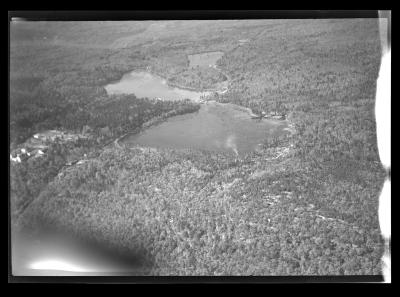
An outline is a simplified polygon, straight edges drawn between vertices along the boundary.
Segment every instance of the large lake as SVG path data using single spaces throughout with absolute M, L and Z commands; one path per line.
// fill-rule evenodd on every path
M 198 112 L 173 117 L 158 125 L 150 127 L 139 134 L 127 137 L 123 142 L 126 144 L 139 145 L 151 147 L 184 148 L 199 149 L 213 151 L 226 151 L 238 154 L 242 154 L 254 150 L 259 143 L 266 138 L 286 132 L 282 129 L 286 127 L 286 121 L 258 120 L 251 119 L 250 111 L 246 109 L 233 104 L 224 104 L 213 102 L 202 104 Z

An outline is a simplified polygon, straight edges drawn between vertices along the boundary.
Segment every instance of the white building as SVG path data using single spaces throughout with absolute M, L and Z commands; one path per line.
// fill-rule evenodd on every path
M 10 160 L 18 163 L 21 163 L 21 158 L 20 160 L 19 154 L 14 158 L 10 153 Z

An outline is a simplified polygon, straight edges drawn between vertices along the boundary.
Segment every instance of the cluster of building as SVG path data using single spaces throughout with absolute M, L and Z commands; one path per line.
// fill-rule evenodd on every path
M 25 142 L 21 147 L 14 150 L 10 155 L 10 160 L 17 163 L 21 163 L 23 161 L 32 157 L 38 157 L 43 156 L 51 143 L 58 139 L 64 142 L 70 141 L 74 141 L 83 136 L 65 132 L 57 130 L 49 130 L 44 132 L 36 134 Z
M 263 111 L 259 114 L 255 115 L 252 116 L 253 119 L 261 119 L 263 118 L 270 119 L 285 120 L 286 118 L 286 114 L 268 113 L 267 115 L 267 113 Z
M 13 151 L 10 155 L 10 160 L 17 163 L 20 163 L 25 160 L 31 157 L 39 157 L 43 155 L 44 155 L 44 150 L 36 148 L 20 148 L 18 149 Z

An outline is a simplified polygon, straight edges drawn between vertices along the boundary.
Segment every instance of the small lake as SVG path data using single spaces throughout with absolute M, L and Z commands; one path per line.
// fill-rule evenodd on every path
M 202 95 L 208 95 L 210 92 L 199 92 L 172 87 L 167 84 L 166 80 L 162 78 L 144 71 L 134 71 L 124 75 L 120 81 L 104 86 L 108 94 L 135 94 L 136 97 L 141 98 L 147 97 L 148 98 L 160 98 L 164 100 L 175 100 L 190 99 L 196 101 L 198 101 Z
M 149 128 L 138 134 L 126 137 L 122 142 L 127 145 L 138 145 L 150 147 L 157 147 L 181 149 L 181 148 L 198 149 L 211 151 L 230 152 L 241 155 L 245 153 L 253 150 L 266 138 L 279 135 L 283 133 L 288 133 L 284 130 L 287 126 L 286 121 L 262 120 L 257 120 L 251 119 L 251 111 L 233 104 L 225 104 L 213 102 L 208 102 L 203 104 L 198 112 L 177 116 L 170 118 L 158 125 Z
M 189 63 L 189 67 L 212 67 L 216 66 L 216 62 L 224 55 L 224 52 L 216 51 L 214 52 L 209 52 L 190 55 L 188 55 Z

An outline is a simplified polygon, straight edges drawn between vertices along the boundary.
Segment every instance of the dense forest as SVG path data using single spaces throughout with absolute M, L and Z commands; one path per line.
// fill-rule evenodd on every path
M 385 176 L 378 157 L 374 116 L 374 98 L 380 58 L 378 21 L 371 19 L 330 20 L 280 20 L 133 22 L 16 23 L 11 25 L 10 66 L 10 150 L 16 148 L 35 133 L 48 129 L 80 131 L 87 125 L 93 129 L 92 137 L 67 145 L 54 142 L 45 156 L 20 163 L 10 163 L 12 224 L 21 229 L 32 229 L 49 224 L 124 252 L 143 255 L 143 273 L 155 275 L 329 275 L 380 274 L 380 258 L 383 250 L 378 221 L 378 196 Z M 213 95 L 216 101 L 234 103 L 258 111 L 286 113 L 294 131 L 290 136 L 264 140 L 262 148 L 239 159 L 229 154 L 202 151 L 120 147 L 108 144 L 118 137 L 173 115 L 196 111 L 200 106 L 189 101 L 161 101 L 129 95 L 108 96 L 103 85 L 120 79 L 125 72 L 148 67 L 160 75 L 187 87 L 206 88 L 222 80 L 218 72 L 188 69 L 187 54 L 222 50 L 225 54 L 216 64 L 229 77 L 227 93 Z M 77 159 L 87 156 L 87 162 L 65 168 L 65 162 L 73 156 Z M 103 136 L 104 127 L 111 133 Z
M 172 85 L 182 86 L 188 88 L 192 88 L 198 90 L 221 90 L 220 84 L 227 81 L 227 77 L 222 73 L 218 70 L 208 67 L 198 67 L 193 69 L 188 69 L 181 72 L 173 75 L 169 78 L 168 82 Z

